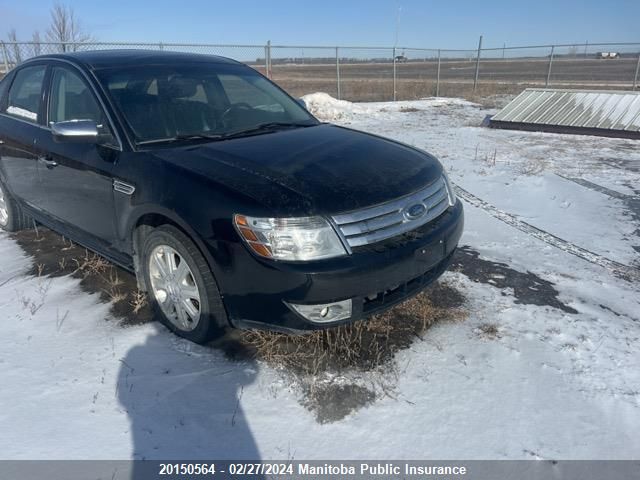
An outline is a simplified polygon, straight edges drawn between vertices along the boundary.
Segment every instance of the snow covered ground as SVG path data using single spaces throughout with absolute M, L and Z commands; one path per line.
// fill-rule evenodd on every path
M 353 105 L 316 93 L 305 100 L 321 119 L 397 139 L 432 152 L 442 160 L 456 185 L 493 206 L 492 210 L 465 203 L 466 229 L 461 242 L 468 264 L 445 274 L 444 280 L 467 297 L 465 321 L 438 323 L 395 358 L 389 369 L 394 375 L 392 391 L 341 420 L 320 424 L 300 399 L 303 394 L 292 375 L 263 362 L 231 361 L 215 348 L 196 346 L 174 337 L 156 323 L 123 328 L 97 296 L 81 291 L 78 280 L 68 277 L 51 278 L 26 275 L 32 262 L 11 237 L 0 233 L 0 308 L 3 331 L 0 341 L 0 459 L 250 458 L 283 459 L 463 458 L 468 459 L 639 459 L 640 455 L 640 290 L 635 272 L 640 263 L 637 208 L 640 153 L 637 141 L 493 130 L 478 126 L 491 111 L 459 99 L 445 99 Z M 594 255 L 584 259 L 504 221 L 499 211 Z M 347 372 L 331 381 L 376 382 L 376 373 Z M 598 258 L 629 267 L 626 277 Z M 482 268 L 468 267 L 478 261 Z

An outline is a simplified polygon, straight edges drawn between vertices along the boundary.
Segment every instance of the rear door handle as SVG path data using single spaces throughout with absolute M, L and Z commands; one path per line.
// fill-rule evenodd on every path
M 39 157 L 38 160 L 42 163 L 49 169 L 51 169 L 59 165 L 56 161 L 46 157 Z

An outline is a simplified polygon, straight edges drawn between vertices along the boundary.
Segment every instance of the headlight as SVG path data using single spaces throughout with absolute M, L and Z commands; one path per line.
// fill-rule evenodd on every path
M 324 259 L 343 255 L 347 253 L 337 234 L 328 221 L 321 217 L 273 218 L 259 218 L 236 214 L 234 218 L 235 225 L 241 236 L 250 248 L 260 256 L 279 260 L 300 261 Z
M 457 198 L 452 184 L 447 174 L 443 168 L 443 176 L 446 186 L 448 193 L 449 204 L 450 206 L 454 206 L 456 202 L 456 198 Z

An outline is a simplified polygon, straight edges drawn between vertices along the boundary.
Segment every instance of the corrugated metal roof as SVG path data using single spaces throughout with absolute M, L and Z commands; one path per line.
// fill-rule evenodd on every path
M 635 136 L 640 134 L 640 92 L 576 90 L 535 88 L 529 88 L 520 94 L 491 119 L 491 126 L 509 128 L 509 123 L 515 124 L 513 128 L 524 128 L 533 129 L 537 126 L 553 127 L 560 131 L 564 130 L 579 133 L 579 129 L 585 129 L 592 133 L 616 136 Z

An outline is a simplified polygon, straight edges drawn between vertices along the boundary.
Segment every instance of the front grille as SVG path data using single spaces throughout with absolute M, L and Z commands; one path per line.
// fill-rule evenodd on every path
M 449 198 L 446 185 L 442 177 L 420 191 L 419 191 L 405 197 L 386 203 L 347 213 L 336 215 L 332 217 L 340 232 L 350 247 L 355 247 L 372 244 L 413 230 L 433 220 L 446 211 L 449 206 Z M 407 214 L 407 209 L 420 204 L 426 207 L 426 212 L 417 218 L 413 219 Z

